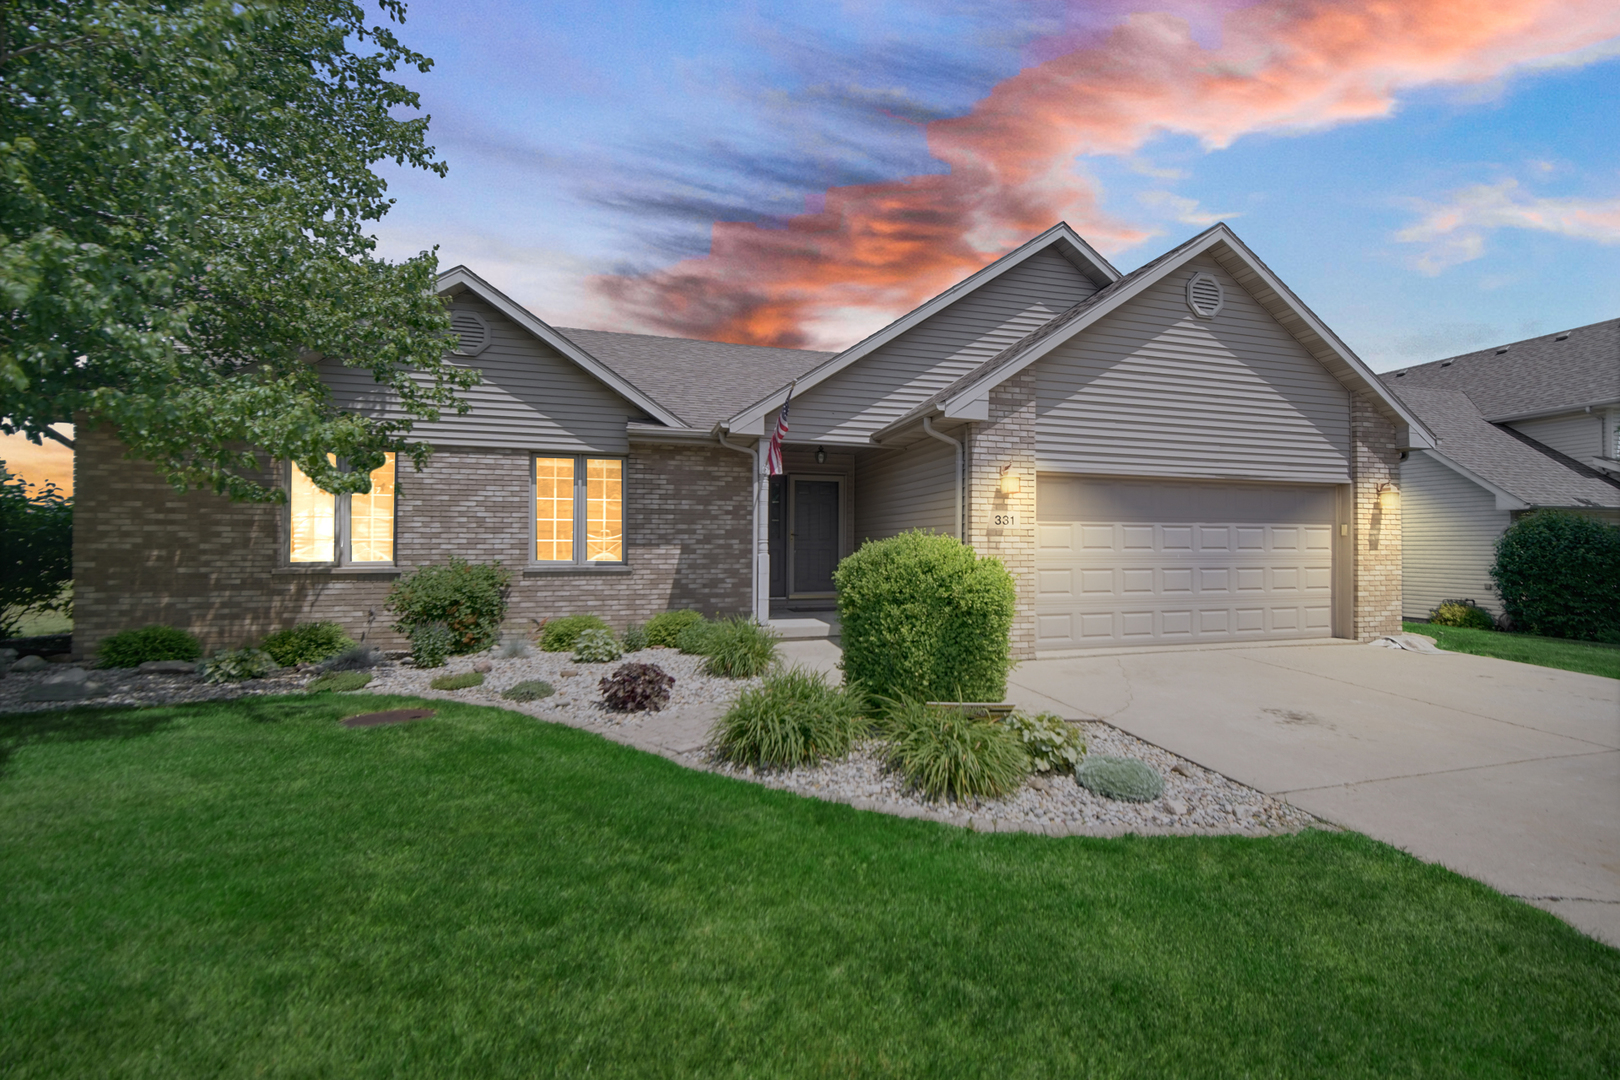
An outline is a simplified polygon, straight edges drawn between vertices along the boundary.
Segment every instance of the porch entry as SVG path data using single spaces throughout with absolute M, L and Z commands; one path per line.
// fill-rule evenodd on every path
M 843 478 L 835 476 L 788 476 L 771 478 L 770 519 L 771 595 L 779 597 L 835 597 L 833 574 L 840 557 L 842 532 L 841 512 Z

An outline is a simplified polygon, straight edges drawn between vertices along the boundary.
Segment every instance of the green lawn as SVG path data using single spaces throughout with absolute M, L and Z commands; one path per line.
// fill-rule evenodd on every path
M 1614 645 L 1494 631 L 1438 626 L 1428 623 L 1405 622 L 1404 630 L 1435 638 L 1438 647 L 1447 650 L 1620 679 L 1620 645 Z
M 324 696 L 154 709 L 0 717 L 0 1075 L 13 1079 L 49 1076 L 1058 1076 L 1614 1076 L 1620 1069 L 1620 955 L 1540 911 L 1355 834 L 1320 832 L 1277 838 L 1062 839 L 976 833 L 852 810 L 689 770 L 581 732 L 495 709 L 431 702 L 439 716 L 407 726 L 349 730 L 334 721 L 361 707 L 398 707 L 410 699 Z

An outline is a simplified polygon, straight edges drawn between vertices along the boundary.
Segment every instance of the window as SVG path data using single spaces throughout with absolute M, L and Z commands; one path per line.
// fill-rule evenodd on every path
M 371 493 L 338 496 L 319 489 L 294 463 L 290 467 L 289 499 L 290 507 L 290 562 L 297 564 L 392 564 L 394 557 L 394 531 L 396 488 L 396 461 L 394 453 L 388 453 L 385 464 L 371 473 Z M 336 459 L 329 454 L 329 461 L 336 465 Z
M 535 457 L 533 469 L 535 562 L 548 564 L 623 563 L 625 559 L 623 528 L 623 458 Z

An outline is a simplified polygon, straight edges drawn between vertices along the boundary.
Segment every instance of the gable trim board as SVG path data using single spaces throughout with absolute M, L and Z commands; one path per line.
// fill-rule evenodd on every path
M 1444 466 L 1494 496 L 1497 509 L 1503 511 L 1519 511 L 1531 509 L 1531 505 L 1466 468 L 1437 450 L 1429 450 L 1417 452 Z

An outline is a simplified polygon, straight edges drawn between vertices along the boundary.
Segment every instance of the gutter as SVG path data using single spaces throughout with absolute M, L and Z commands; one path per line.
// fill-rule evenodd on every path
M 964 445 L 961 441 L 939 432 L 933 428 L 930 417 L 924 416 L 922 420 L 922 426 L 926 434 L 936 439 L 949 444 L 955 448 L 956 481 L 955 486 L 955 526 L 956 538 L 961 542 L 965 542 L 963 523 L 964 453 Z
M 769 557 L 768 538 L 762 535 L 763 518 L 762 513 L 764 486 L 761 482 L 761 462 L 760 454 L 761 440 L 752 447 L 746 447 L 728 441 L 728 432 L 718 422 L 711 431 L 721 447 L 749 456 L 752 480 L 751 497 L 753 506 L 751 547 L 755 551 L 751 564 L 751 598 L 755 622 L 763 626 L 769 622 Z

